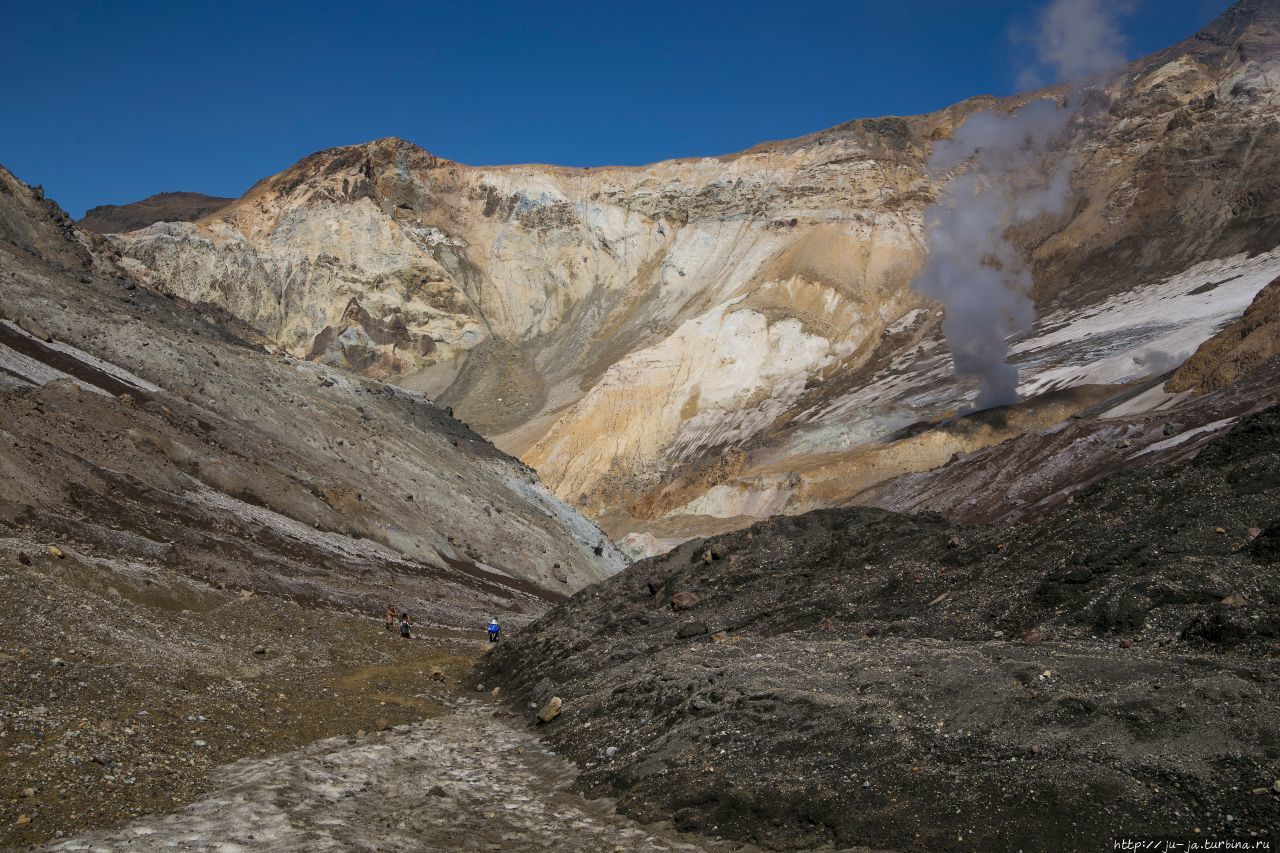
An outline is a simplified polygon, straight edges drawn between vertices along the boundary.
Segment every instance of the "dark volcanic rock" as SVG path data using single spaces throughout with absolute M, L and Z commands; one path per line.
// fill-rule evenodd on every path
M 789 850 L 826 844 L 915 849 L 1099 849 L 1117 835 L 1243 837 L 1275 825 L 1275 799 L 1249 792 L 1272 784 L 1280 757 L 1280 608 L 1280 582 L 1270 564 L 1280 500 L 1280 407 L 1247 418 L 1191 461 L 1106 478 L 1051 515 L 1022 526 L 956 528 L 937 515 L 900 515 L 876 509 L 824 510 L 685 545 L 578 594 L 486 657 L 480 675 L 526 712 L 550 683 L 565 700 L 564 726 L 545 732 L 550 745 L 580 762 L 580 787 L 617 794 L 622 811 L 649 819 L 669 814 L 678 826 Z M 652 577 L 699 599 L 698 618 L 717 627 L 719 642 L 688 644 L 688 620 L 650 592 Z M 732 575 L 700 560 L 712 543 L 736 557 Z M 595 759 L 609 745 L 619 749 L 607 764 Z
M 1249 548 L 1249 552 L 1253 557 L 1261 562 L 1272 564 L 1280 563 L 1280 521 L 1277 521 L 1264 530 L 1254 539 Z
M 703 635 L 707 633 L 707 626 L 701 622 L 692 621 L 682 624 L 677 630 L 676 638 L 685 639 Z

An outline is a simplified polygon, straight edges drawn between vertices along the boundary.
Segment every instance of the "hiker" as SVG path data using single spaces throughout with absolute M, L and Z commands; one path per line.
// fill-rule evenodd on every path
M 401 614 L 401 619 L 399 629 L 401 638 L 408 639 L 413 639 L 411 625 L 407 612 Z
M 389 632 L 393 630 L 396 620 L 396 613 L 395 609 L 392 605 L 388 605 L 385 612 L 385 629 Z
M 496 618 L 492 618 L 487 628 L 488 638 L 491 643 L 498 641 L 500 632 L 500 626 Z

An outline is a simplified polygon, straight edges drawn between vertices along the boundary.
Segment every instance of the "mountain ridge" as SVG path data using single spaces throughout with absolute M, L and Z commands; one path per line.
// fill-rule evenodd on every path
M 211 196 L 203 193 L 183 191 L 168 191 L 153 195 L 135 202 L 120 205 L 108 204 L 90 208 L 77 223 L 80 227 L 102 234 L 136 230 L 161 221 L 194 221 L 234 202 L 235 198 Z

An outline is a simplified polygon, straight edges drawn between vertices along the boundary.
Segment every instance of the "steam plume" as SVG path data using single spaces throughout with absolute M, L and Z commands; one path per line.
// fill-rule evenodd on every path
M 1071 120 L 1072 111 L 1044 98 L 1010 113 L 983 111 L 970 116 L 949 139 L 936 142 L 927 163 L 927 172 L 936 179 L 952 176 L 940 200 L 924 212 L 927 261 L 912 287 L 922 295 L 942 302 L 946 311 L 943 327 L 958 378 L 978 378 L 980 385 L 974 407 L 978 410 L 1017 401 L 1018 369 L 1007 363 L 1009 336 L 1030 326 L 1036 317 L 1028 294 L 1033 282 L 1024 257 L 1008 236 L 1011 227 L 1062 210 L 1070 190 L 1071 159 L 1052 154 Z M 1042 65 L 1052 68 L 1061 79 L 1102 72 L 1122 59 L 1120 36 L 1097 0 L 1054 0 L 1043 13 L 1036 41 Z
M 1015 180 L 1039 167 L 1049 142 L 1063 131 L 1071 115 L 1051 100 L 1040 100 L 1010 115 L 986 112 L 973 115 L 949 139 L 936 143 L 928 162 L 929 173 L 939 176 L 973 159 L 973 167 L 950 180 L 947 197 L 924 212 L 928 254 L 926 265 L 912 286 L 918 293 L 943 303 L 946 312 L 943 327 L 958 377 L 975 377 L 981 382 L 975 406 L 980 409 L 1016 402 L 1018 369 L 1007 363 L 1007 337 L 1028 327 L 1034 319 L 1034 308 L 1028 294 L 1032 281 L 1021 254 L 1005 234 L 1011 226 L 1061 209 L 1068 193 L 1070 161 L 1063 158 L 1040 185 L 1024 186 Z
M 1116 68 L 1125 62 L 1126 40 L 1116 24 L 1116 15 L 1128 14 L 1132 4 L 1118 0 L 1110 0 L 1105 4 L 1100 0 L 1054 0 L 1039 15 L 1037 31 L 1027 38 L 1035 48 L 1040 68 L 1024 69 L 1019 81 L 1029 87 L 1043 85 L 1045 70 L 1053 81 L 1075 81 Z

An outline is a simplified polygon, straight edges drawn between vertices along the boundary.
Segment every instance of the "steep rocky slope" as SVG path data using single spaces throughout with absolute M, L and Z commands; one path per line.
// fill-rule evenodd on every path
M 1166 385 L 1166 389 L 1172 392 L 1195 391 L 1201 393 L 1216 390 L 1247 374 L 1268 360 L 1280 355 L 1280 278 L 1276 278 L 1259 293 L 1241 318 L 1204 343 L 1175 373 Z
M 1017 434 L 996 428 L 953 445 L 942 432 L 925 452 L 885 446 L 906 426 L 951 415 L 973 390 L 953 381 L 938 312 L 908 289 L 923 260 L 922 213 L 943 188 L 923 167 L 932 145 L 979 109 L 1011 110 L 1032 96 L 1002 101 L 979 97 L 925 117 L 866 119 L 733 155 L 660 163 L 641 168 L 470 167 L 443 160 L 397 138 L 321 152 L 256 185 L 241 200 L 197 223 L 165 223 L 114 238 L 131 268 L 160 291 L 223 308 L 299 357 L 388 379 L 436 398 L 539 471 L 558 495 L 600 519 L 609 533 L 672 538 L 837 503 L 885 478 L 934 467 L 952 455 Z M 1066 211 L 1023 226 L 1014 235 L 1036 271 L 1040 322 L 1014 347 L 1025 396 L 1078 386 L 1126 384 L 1161 375 L 1239 313 L 1280 269 L 1280 124 L 1280 12 L 1270 0 L 1242 0 L 1201 33 L 1076 92 L 1046 91 L 1075 110 L 1063 147 L 1074 165 Z M 1026 416 L 1032 424 L 1070 414 L 1061 396 Z M 1102 394 L 1085 390 L 1076 399 L 1086 405 Z
M 182 305 L 132 284 L 105 243 L 79 230 L 7 173 L 0 172 L 1 199 L 10 247 L 0 258 L 0 388 L 8 402 L 0 410 L 6 449 L 0 457 L 6 475 L 0 488 L 0 520 L 174 565 L 216 582 L 247 582 L 297 596 L 345 604 L 383 599 L 383 592 L 404 584 L 443 620 L 487 601 L 474 590 L 540 603 L 543 590 L 569 592 L 620 567 L 619 557 L 600 548 L 600 531 L 547 493 L 529 468 L 503 454 L 421 395 L 269 353 Z
M 1280 407 L 1246 417 L 1193 460 L 1110 477 L 1036 522 L 1021 526 L 957 527 L 935 514 L 901 515 L 875 509 L 821 510 L 682 546 L 576 595 L 485 658 L 478 679 L 501 686 L 532 725 L 536 709 L 558 696 L 563 710 L 542 728 L 544 740 L 580 763 L 582 790 L 619 796 L 621 810 L 644 820 L 672 814 L 679 827 L 753 841 L 771 849 L 806 849 L 824 844 L 902 850 L 1108 850 L 1116 836 L 1269 839 L 1280 821 L 1280 586 L 1276 572 L 1280 526 Z
M 158 222 L 194 221 L 215 212 L 233 202 L 233 198 L 218 197 L 192 192 L 163 192 L 138 201 L 122 205 L 101 205 L 90 209 L 77 223 L 82 228 L 101 234 L 120 233 L 144 228 Z

